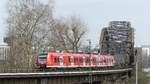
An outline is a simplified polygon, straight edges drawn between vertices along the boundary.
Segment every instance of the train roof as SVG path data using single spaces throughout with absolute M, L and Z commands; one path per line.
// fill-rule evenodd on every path
M 53 52 L 49 52 L 50 54 L 63 55 L 69 55 L 67 56 L 71 55 L 76 56 L 82 56 L 80 55 L 85 56 L 90 56 L 90 54 L 84 54 L 72 53 L 59 53 Z M 100 54 L 97 55 L 91 54 L 91 56 L 113 56 L 109 54 L 104 55 Z

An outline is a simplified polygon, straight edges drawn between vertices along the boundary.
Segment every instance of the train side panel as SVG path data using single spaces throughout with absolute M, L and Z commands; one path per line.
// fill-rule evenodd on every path
M 49 52 L 51 53 L 48 53 L 46 65 L 46 67 L 52 68 L 56 67 L 54 68 L 71 68 L 75 67 L 73 68 L 78 67 L 107 67 L 114 66 L 115 64 L 115 60 L 113 56 L 109 55 L 95 55 L 81 54 L 77 54 L 61 53 L 55 53 Z M 39 60 L 38 58 L 37 61 Z M 37 62 L 36 64 L 38 64 Z

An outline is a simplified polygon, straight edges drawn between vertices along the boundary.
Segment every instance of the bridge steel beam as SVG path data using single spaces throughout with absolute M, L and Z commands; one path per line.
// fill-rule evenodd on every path
M 104 80 L 109 81 L 114 81 L 119 79 L 117 78 L 124 79 L 128 77 L 128 72 L 129 74 L 130 70 L 127 71 L 120 72 L 116 73 L 118 72 L 108 73 L 105 72 L 105 73 L 100 72 L 102 73 L 94 72 L 90 73 L 86 73 L 80 74 L 82 73 L 78 73 L 70 74 L 72 73 L 66 74 L 53 74 L 53 75 L 49 73 L 50 74 L 42 74 L 36 73 L 32 74 L 26 73 L 26 75 L 24 74 L 19 73 L 9 74 L 9 73 L 4 75 L 4 73 L 1 73 L 0 76 L 0 84 L 90 84 L 91 81 L 94 84 L 102 84 L 102 83 Z M 111 84 L 113 84 L 112 82 Z

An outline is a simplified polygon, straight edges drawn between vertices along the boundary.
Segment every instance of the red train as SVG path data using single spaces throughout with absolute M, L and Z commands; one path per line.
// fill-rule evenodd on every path
M 84 67 L 107 67 L 114 66 L 115 64 L 115 60 L 113 56 L 109 55 L 96 55 L 82 54 L 78 54 L 62 53 L 56 53 L 50 52 L 48 53 L 42 53 L 37 56 L 36 65 L 41 68 L 53 68 L 51 67 L 56 68 L 69 68 Z

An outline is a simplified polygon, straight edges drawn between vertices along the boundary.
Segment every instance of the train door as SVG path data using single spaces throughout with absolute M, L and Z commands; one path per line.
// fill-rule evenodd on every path
M 85 57 L 85 62 L 87 67 L 90 67 L 90 57 L 91 56 L 87 55 Z
M 104 54 L 103 59 L 103 67 L 107 66 L 107 58 Z
M 79 66 L 82 67 L 83 67 L 83 54 L 81 54 L 77 57 L 79 57 Z
M 63 62 L 65 67 L 69 66 L 69 54 L 63 54 L 64 62 Z
M 85 67 L 86 66 L 85 57 L 84 55 L 83 57 L 83 66 Z
M 98 56 L 96 55 L 94 55 L 92 59 L 92 65 L 95 67 L 97 65 L 96 60 Z
M 71 55 L 69 57 L 69 66 L 74 67 L 74 57 L 75 56 Z
M 64 66 L 64 59 L 62 55 L 60 55 L 59 58 L 59 66 L 62 67 Z
M 48 67 L 58 67 L 59 65 L 59 54 L 57 53 L 53 53 L 51 56 L 51 66 Z
M 110 57 L 111 56 L 105 56 L 105 66 L 110 66 L 110 59 L 109 61 Z
M 102 67 L 104 66 L 104 57 L 105 56 L 101 55 L 99 57 L 99 66 Z

